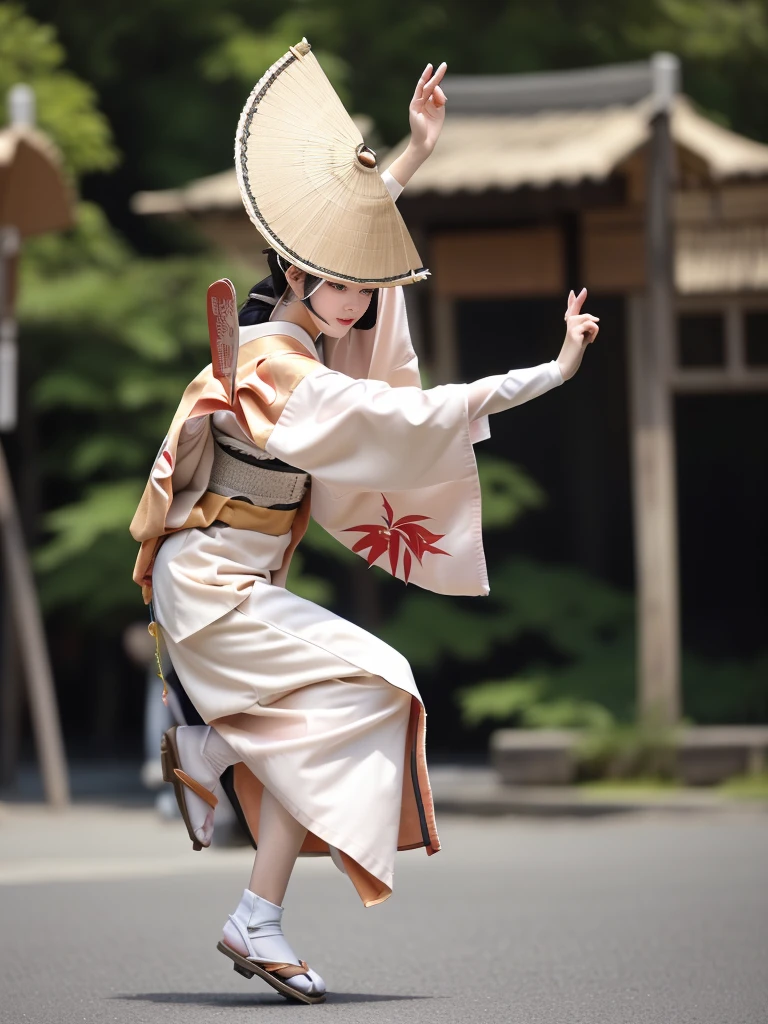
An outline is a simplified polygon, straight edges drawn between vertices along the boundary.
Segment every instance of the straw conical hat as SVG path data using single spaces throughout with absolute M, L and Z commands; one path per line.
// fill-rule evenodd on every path
M 242 112 L 236 137 L 235 162 L 242 198 L 250 218 L 272 247 L 289 261 L 307 272 L 335 280 L 386 286 L 409 283 L 427 275 L 412 240 L 376 166 L 375 154 L 364 145 L 363 139 L 307 44 L 303 39 L 271 67 L 254 88 Z

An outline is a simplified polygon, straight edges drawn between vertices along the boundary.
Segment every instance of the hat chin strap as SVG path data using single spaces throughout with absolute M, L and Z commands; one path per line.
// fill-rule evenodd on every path
M 309 293 L 300 298 L 300 300 L 314 317 L 328 325 L 328 321 L 315 310 L 311 303 L 311 296 L 315 294 L 325 281 L 321 277 Z M 287 277 L 287 271 L 292 265 L 277 252 L 277 259 L 278 265 L 283 272 Z
M 311 295 L 318 289 L 313 289 L 309 296 L 305 296 L 300 300 L 305 306 L 317 319 L 330 326 L 327 320 L 318 313 L 317 313 L 311 303 Z

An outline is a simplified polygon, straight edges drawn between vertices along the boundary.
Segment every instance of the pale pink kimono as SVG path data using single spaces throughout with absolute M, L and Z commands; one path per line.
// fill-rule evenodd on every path
M 309 830 L 305 852 L 341 852 L 335 861 L 346 868 L 366 907 L 391 895 L 396 850 L 424 846 L 429 854 L 440 850 L 426 765 L 424 705 L 406 659 L 373 634 L 284 589 L 291 535 L 274 536 L 213 525 L 204 530 L 186 529 L 166 537 L 157 554 L 153 572 L 154 606 L 175 670 L 203 719 L 213 724 L 242 757 L 235 786 L 253 833 L 263 785 Z M 365 538 L 378 544 L 376 565 L 411 584 L 448 595 L 486 595 L 489 589 L 481 533 L 481 496 L 472 442 L 489 435 L 487 417 L 470 420 L 467 384 L 447 385 L 421 391 L 417 360 L 409 336 L 402 288 L 381 289 L 377 327 L 326 344 L 326 369 L 315 366 L 292 391 L 265 445 L 265 452 L 311 474 L 311 515 L 343 545 L 374 555 Z M 177 450 L 164 466 L 161 449 L 155 471 L 173 474 L 173 497 L 166 524 L 180 526 L 207 486 L 213 450 L 211 424 L 246 444 L 253 443 L 234 414 L 223 407 L 210 416 L 193 417 L 184 424 Z M 298 326 L 280 321 L 279 305 L 269 325 L 241 328 L 242 348 L 270 333 L 294 338 L 298 350 L 317 356 L 312 339 Z M 554 363 L 521 372 L 515 405 L 563 382 Z M 249 385 L 269 403 L 269 384 L 261 380 Z

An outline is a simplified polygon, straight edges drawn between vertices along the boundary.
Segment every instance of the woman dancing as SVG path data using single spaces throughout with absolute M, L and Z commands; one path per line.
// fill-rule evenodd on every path
M 234 764 L 235 790 L 257 849 L 250 881 L 217 946 L 247 978 L 256 974 L 288 998 L 309 1003 L 325 1000 L 324 980 L 296 954 L 281 930 L 282 902 L 299 853 L 328 853 L 369 907 L 391 895 L 396 850 L 440 850 L 426 765 L 424 707 L 407 660 L 372 634 L 285 589 L 288 566 L 310 515 L 340 542 L 400 579 L 443 594 L 486 595 L 489 589 L 482 546 L 479 487 L 472 445 L 489 434 L 487 417 L 537 397 L 572 376 L 598 330 L 596 318 L 580 311 L 587 292 L 568 297 L 566 338 L 556 361 L 472 382 L 422 390 L 405 314 L 402 287 L 427 276 L 394 201 L 436 143 L 444 120 L 443 66 L 424 69 L 410 106 L 411 144 L 383 175 L 304 40 L 267 71 L 246 102 L 236 137 L 236 168 L 246 210 L 267 242 L 271 276 L 254 288 L 240 316 L 239 355 L 232 391 L 207 367 L 189 384 L 161 448 L 130 530 L 141 546 L 134 576 L 153 608 L 175 671 L 205 725 L 175 727 L 163 739 L 163 763 L 195 849 L 210 845 L 214 825 L 215 787 L 224 769 Z

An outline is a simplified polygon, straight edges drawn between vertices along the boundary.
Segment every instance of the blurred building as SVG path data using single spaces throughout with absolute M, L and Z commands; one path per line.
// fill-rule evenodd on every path
M 559 350 L 567 291 L 588 286 L 587 309 L 601 317 L 601 334 L 573 385 L 494 420 L 489 449 L 522 465 L 542 484 L 550 499 L 547 509 L 527 518 L 514 532 L 518 550 L 546 560 L 571 563 L 638 593 L 641 684 L 653 691 L 654 677 L 662 677 L 674 708 L 680 643 L 711 657 L 748 657 L 766 647 L 768 600 L 768 246 L 768 147 L 728 131 L 702 113 L 675 87 L 675 61 L 663 54 L 647 63 L 543 74 L 449 78 L 446 126 L 437 149 L 398 202 L 432 277 L 427 285 L 407 290 L 414 331 L 435 382 L 468 379 L 554 358 Z M 134 203 L 138 213 L 191 217 L 223 251 L 251 259 L 260 247 L 244 214 L 233 169 L 177 190 L 139 194 Z M 664 224 L 664 167 L 660 163 L 660 114 L 665 116 L 671 159 L 669 224 Z M 663 331 L 665 274 L 669 277 L 668 331 Z M 668 253 L 653 244 L 669 230 Z

